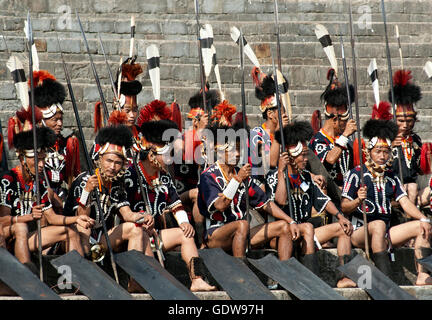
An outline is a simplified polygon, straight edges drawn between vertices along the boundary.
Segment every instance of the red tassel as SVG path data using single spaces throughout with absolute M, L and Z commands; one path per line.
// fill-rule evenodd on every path
M 171 120 L 176 123 L 178 127 L 180 132 L 182 131 L 182 118 L 179 106 L 175 101 L 171 104 L 171 116 L 170 120 Z
M 321 128 L 321 114 L 320 110 L 315 110 L 312 115 L 311 120 L 311 125 L 314 132 L 315 135 Z
M 78 139 L 74 136 L 71 137 L 67 139 L 66 150 L 65 163 L 66 161 L 66 177 L 67 179 L 71 179 L 77 176 L 80 172 L 80 162 L 79 143 Z
M 43 81 L 47 79 L 50 79 L 55 81 L 56 79 L 54 76 L 47 71 L 45 70 L 40 70 L 38 71 L 34 71 L 33 74 L 33 81 L 34 87 L 41 85 L 42 85 Z M 28 81 L 28 85 L 30 88 L 30 78 Z
M 405 70 L 398 70 L 394 73 L 393 80 L 394 86 L 398 85 L 400 86 L 404 86 L 408 84 L 408 83 L 412 78 L 411 71 L 409 70 L 403 69 Z
M 235 117 L 234 122 L 233 120 L 233 125 L 239 122 L 242 122 L 243 120 L 243 114 L 242 112 L 238 112 Z M 246 120 L 246 125 L 248 125 L 248 121 L 247 114 L 245 118 Z
M 358 145 L 358 139 L 356 138 L 353 143 L 353 159 L 354 167 L 360 165 L 360 159 Z M 364 152 L 362 152 L 363 163 L 367 162 L 366 161 L 366 158 Z M 362 138 L 361 144 L 362 142 L 362 150 L 365 150 L 365 143 L 363 139 Z
M 421 150 L 420 167 L 421 170 L 423 174 L 428 174 L 432 173 L 431 170 L 432 147 L 432 143 L 423 143 Z
M 12 149 L 13 147 L 13 138 L 15 134 L 15 126 L 16 122 L 15 121 L 15 117 L 10 117 L 8 121 L 8 143 L 9 149 Z
M 128 78 L 127 79 L 127 81 L 131 81 L 135 80 L 137 76 L 143 72 L 141 65 L 137 63 L 132 64 L 128 64 L 126 63 L 122 65 L 122 77 Z
M 165 102 L 160 100 L 154 100 L 142 108 L 139 114 L 137 121 L 137 125 L 140 126 L 145 122 L 157 119 L 157 120 L 161 120 L 170 119 L 171 117 L 171 112 L 169 108 L 167 107 Z
M 102 118 L 101 107 L 101 103 L 99 100 L 97 103 L 96 101 L 94 112 L 94 132 L 97 133 L 102 126 Z
M 376 103 L 373 107 L 372 115 L 372 119 L 390 120 L 393 119 L 393 116 L 391 112 L 390 111 L 391 107 L 390 103 L 385 101 L 381 101 L 379 104 L 378 108 L 376 105 Z
M 329 79 L 335 75 L 335 70 L 332 68 L 330 68 L 327 73 L 327 80 L 331 80 Z
M 262 79 L 266 76 L 265 75 L 259 68 L 255 66 L 252 70 L 251 73 L 252 79 L 256 87 L 260 86 L 262 81 L 260 80 Z
M 214 119 L 221 124 L 225 124 L 229 126 L 233 125 L 232 124 L 232 117 L 236 112 L 236 107 L 228 102 L 229 101 L 225 100 L 223 102 L 219 104 L 214 108 L 214 112 L 211 118 Z
M 126 113 L 122 111 L 116 110 L 112 112 L 111 112 L 108 122 L 110 125 L 114 125 L 127 124 L 128 120 L 128 117 Z

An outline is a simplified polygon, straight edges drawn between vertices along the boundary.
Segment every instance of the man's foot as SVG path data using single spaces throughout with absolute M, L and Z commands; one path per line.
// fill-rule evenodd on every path
M 192 283 L 190 289 L 190 291 L 194 292 L 201 291 L 215 291 L 217 288 L 214 286 L 209 285 L 208 283 L 204 281 L 201 277 L 198 277 L 194 279 L 193 278 Z
M 432 278 L 429 274 L 421 272 L 422 273 L 418 273 L 418 278 L 417 276 L 416 284 L 415 285 L 419 286 L 428 285 L 432 285 Z
M 341 279 L 337 282 L 337 288 L 353 288 L 357 287 L 356 283 L 350 279 L 346 277 L 345 277 Z

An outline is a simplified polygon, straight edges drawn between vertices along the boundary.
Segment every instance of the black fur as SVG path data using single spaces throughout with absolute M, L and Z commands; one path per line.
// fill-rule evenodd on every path
M 63 103 L 66 97 L 66 93 L 65 88 L 62 84 L 57 81 L 50 79 L 45 79 L 42 85 L 38 86 L 34 89 L 35 105 L 42 108 L 50 106 L 55 103 Z
M 125 125 L 116 125 L 114 126 L 107 126 L 100 129 L 95 139 L 95 142 L 100 145 L 104 145 L 108 142 L 112 144 L 125 147 L 127 149 L 131 147 L 133 143 L 131 130 Z
M 255 94 L 256 98 L 262 101 L 271 96 L 275 95 L 276 91 L 274 78 L 273 80 L 272 75 L 270 72 L 270 74 L 266 76 L 263 80 L 261 84 L 261 86 L 255 87 Z M 288 90 L 288 81 L 284 75 L 285 82 L 284 84 L 286 88 L 284 89 Z
M 221 103 L 221 98 L 218 90 L 207 90 L 205 94 L 206 103 L 207 107 L 211 107 L 212 109 L 220 103 Z M 201 91 L 190 97 L 190 98 L 188 103 L 191 109 L 195 108 L 199 108 L 204 109 L 203 101 Z
M 323 100 L 328 104 L 332 106 L 339 107 L 348 105 L 348 99 L 347 92 L 345 84 L 341 84 L 343 86 L 332 89 L 329 88 L 331 87 L 327 87 L 325 91 L 323 92 L 321 96 L 321 100 Z M 355 93 L 353 85 L 349 85 L 351 103 L 353 103 L 355 98 Z
M 421 89 L 419 86 L 412 84 L 408 83 L 408 84 L 404 86 L 396 85 L 394 87 L 394 93 L 397 106 L 398 105 L 409 105 L 413 104 L 417 102 L 422 98 Z M 389 101 L 392 102 L 392 96 L 391 91 L 390 89 L 388 93 Z
M 371 119 L 366 122 L 363 127 L 363 134 L 366 138 L 371 139 L 374 137 L 378 137 L 384 139 L 389 139 L 392 141 L 395 139 L 398 133 L 398 127 L 393 120 L 381 120 Z
M 297 145 L 298 142 L 309 142 L 313 135 L 313 130 L 309 122 L 303 121 L 296 121 L 291 124 L 289 124 L 283 128 L 285 143 L 287 146 L 292 145 Z M 275 131 L 275 138 L 281 145 L 281 137 L 280 130 Z
M 37 127 L 36 131 L 37 139 L 37 144 L 38 148 L 45 149 L 51 147 L 55 144 L 57 137 L 53 130 L 47 127 Z M 33 130 L 24 131 L 19 133 L 15 135 L 13 141 L 14 145 L 17 150 L 34 150 L 33 137 Z
M 122 81 L 121 84 L 120 89 L 120 93 L 126 96 L 134 96 L 139 94 L 142 90 L 142 86 L 141 82 L 137 80 L 132 80 L 134 81 Z M 115 87 L 117 88 L 118 84 L 117 80 L 115 83 Z
M 164 130 L 175 129 L 179 130 L 177 124 L 170 120 L 161 120 L 157 121 L 148 121 L 143 123 L 139 129 L 140 131 L 148 142 L 162 145 L 168 143 L 162 139 L 163 133 L 166 131 Z M 173 141 L 168 141 L 171 142 Z

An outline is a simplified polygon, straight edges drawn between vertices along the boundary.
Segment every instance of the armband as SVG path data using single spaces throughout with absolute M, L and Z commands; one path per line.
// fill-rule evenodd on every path
M 224 189 L 223 194 L 227 199 L 232 200 L 234 197 L 240 184 L 241 183 L 234 178 L 232 178 L 226 188 Z
M 344 148 L 346 148 L 349 140 L 348 138 L 342 135 L 340 136 L 335 140 L 335 144 Z
M 81 194 L 81 197 L 79 198 L 78 203 L 83 207 L 88 207 L 87 202 L 88 202 L 89 192 L 87 192 L 84 188 Z
M 422 222 L 431 223 L 431 220 L 428 218 L 421 218 L 420 221 Z

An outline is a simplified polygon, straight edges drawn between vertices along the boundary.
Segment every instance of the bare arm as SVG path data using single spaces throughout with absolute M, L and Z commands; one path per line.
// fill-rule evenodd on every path
M 399 202 L 404 211 L 411 217 L 418 220 L 423 219 L 427 219 L 409 199 L 406 195 L 399 200 Z

